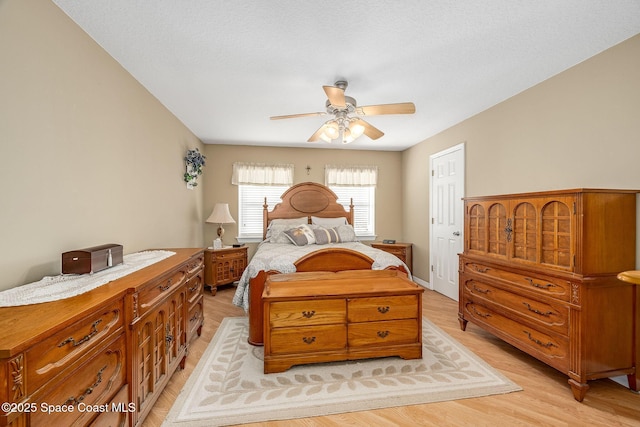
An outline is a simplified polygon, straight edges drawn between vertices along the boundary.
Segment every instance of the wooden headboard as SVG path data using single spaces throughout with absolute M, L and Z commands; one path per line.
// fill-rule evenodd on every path
M 263 240 L 266 236 L 267 227 L 272 219 L 286 219 L 297 218 L 307 216 L 307 223 L 311 223 L 311 216 L 330 218 L 345 217 L 348 223 L 353 225 L 353 201 L 351 201 L 348 212 L 341 204 L 337 203 L 337 197 L 334 192 L 327 187 L 321 184 L 312 182 L 303 182 L 295 185 L 291 187 L 281 195 L 282 202 L 275 205 L 272 211 L 269 211 L 266 199 L 263 208 Z

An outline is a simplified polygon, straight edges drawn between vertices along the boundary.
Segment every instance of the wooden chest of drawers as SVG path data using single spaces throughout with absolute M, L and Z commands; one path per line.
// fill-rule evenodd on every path
M 283 371 L 296 364 L 302 364 L 377 357 L 398 356 L 409 359 L 422 357 L 422 288 L 407 279 L 405 275 L 397 271 L 362 271 L 297 273 L 272 275 L 267 280 L 263 294 L 265 337 L 264 372 L 269 373 Z
M 460 286 L 459 317 L 462 330 L 471 321 L 520 349 L 568 375 L 575 400 L 582 401 L 588 389 L 588 380 L 627 374 L 631 389 L 638 390 L 638 355 L 636 350 L 638 337 L 637 296 L 633 286 L 617 280 L 617 273 L 635 266 L 636 196 L 634 191 L 577 189 L 562 191 L 465 198 L 465 248 L 460 257 L 459 270 Z

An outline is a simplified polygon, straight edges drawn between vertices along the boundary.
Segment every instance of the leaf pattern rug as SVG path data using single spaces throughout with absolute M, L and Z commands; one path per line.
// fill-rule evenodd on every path
M 295 366 L 283 373 L 263 374 L 263 348 L 248 344 L 248 321 L 246 317 L 231 317 L 224 319 L 207 349 L 177 398 L 163 425 L 167 427 L 212 427 L 263 421 L 288 419 L 459 399 L 520 391 L 520 387 L 495 370 L 428 320 L 423 317 L 423 359 L 408 360 L 394 357 Z

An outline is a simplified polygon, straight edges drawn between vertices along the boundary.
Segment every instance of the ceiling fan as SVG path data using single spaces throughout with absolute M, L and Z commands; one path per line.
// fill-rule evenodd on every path
M 356 139 L 363 134 L 374 140 L 384 136 L 383 132 L 358 116 L 366 116 L 396 114 L 415 114 L 415 105 L 411 102 L 362 106 L 358 106 L 355 99 L 344 94 L 348 81 L 336 81 L 334 86 L 322 86 L 328 98 L 326 102 L 326 112 L 305 113 L 299 114 L 276 116 L 272 116 L 270 120 L 326 115 L 333 115 L 334 118 L 324 123 L 307 141 L 312 142 L 322 140 L 329 143 L 337 139 L 343 143 L 349 143 Z

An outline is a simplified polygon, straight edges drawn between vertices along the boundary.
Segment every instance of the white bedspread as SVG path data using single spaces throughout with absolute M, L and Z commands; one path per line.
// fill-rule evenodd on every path
M 323 245 L 312 244 L 298 247 L 292 244 L 282 244 L 262 242 L 244 272 L 240 280 L 233 299 L 233 304 L 243 308 L 248 312 L 249 306 L 249 281 L 258 275 L 260 271 L 276 270 L 282 273 L 296 272 L 294 262 L 306 254 L 323 249 L 334 247 L 346 248 L 363 253 L 374 260 L 372 270 L 381 270 L 391 266 L 402 266 L 408 271 L 408 267 L 397 257 L 389 253 L 369 246 L 359 242 L 338 243 Z

